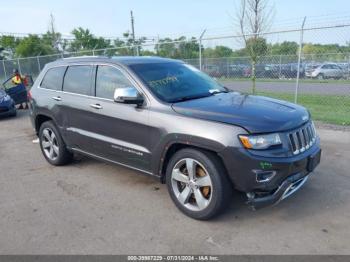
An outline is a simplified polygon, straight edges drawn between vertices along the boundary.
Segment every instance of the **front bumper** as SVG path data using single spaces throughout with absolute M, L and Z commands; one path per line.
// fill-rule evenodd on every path
M 254 210 L 259 209 L 264 207 L 278 204 L 281 201 L 285 199 L 293 194 L 297 191 L 304 185 L 307 180 L 309 176 L 300 177 L 300 174 L 296 174 L 286 179 L 273 193 L 267 194 L 264 196 L 258 196 L 253 193 L 249 193 L 247 194 L 248 198 L 247 204 L 251 206 Z
M 248 199 L 247 203 L 255 209 L 275 204 L 286 198 L 298 190 L 306 181 L 310 173 L 313 171 L 320 161 L 321 151 L 318 137 L 316 143 L 308 150 L 296 156 L 279 158 L 271 158 L 255 156 L 243 149 L 228 149 L 221 153 L 224 163 L 232 182 L 236 189 L 247 194 Z M 257 170 L 263 172 L 274 174 L 266 180 L 257 180 Z M 264 162 L 265 166 L 260 165 Z

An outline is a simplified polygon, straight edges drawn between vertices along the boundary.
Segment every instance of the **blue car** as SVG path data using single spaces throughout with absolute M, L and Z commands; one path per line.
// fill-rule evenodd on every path
M 5 116 L 16 116 L 17 113 L 14 100 L 2 89 L 0 87 L 0 117 Z

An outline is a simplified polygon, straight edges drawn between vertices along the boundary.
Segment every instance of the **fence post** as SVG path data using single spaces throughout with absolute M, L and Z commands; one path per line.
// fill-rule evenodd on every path
M 296 81 L 295 94 L 294 102 L 297 103 L 298 93 L 299 84 L 300 72 L 301 57 L 303 42 L 304 27 L 305 23 L 306 17 L 304 17 L 301 29 L 300 36 L 299 50 L 298 55 L 297 75 Z
M 282 54 L 280 54 L 279 61 L 279 78 L 281 78 L 281 68 L 282 58 Z
M 202 33 L 199 38 L 199 69 L 202 70 L 202 39 L 206 31 L 206 28 Z
M 226 78 L 229 78 L 229 58 L 226 58 Z
M 348 73 L 347 78 L 349 81 L 350 77 L 350 53 L 348 56 Z
M 5 80 L 7 80 L 7 74 L 4 60 L 2 60 L 3 68 L 4 70 Z
M 41 67 L 40 63 L 39 56 L 37 56 L 37 60 L 39 72 L 41 71 Z
M 19 57 L 17 60 L 19 73 L 22 75 L 22 70 L 21 69 Z

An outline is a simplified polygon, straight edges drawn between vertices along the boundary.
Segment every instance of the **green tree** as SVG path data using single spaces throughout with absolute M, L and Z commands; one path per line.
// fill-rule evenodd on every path
M 214 48 L 205 48 L 204 51 L 204 57 L 213 58 L 229 57 L 233 55 L 233 52 L 231 48 L 224 46 L 219 45 L 221 46 L 217 46 Z
M 241 5 L 237 15 L 238 20 L 243 40 L 245 44 L 245 48 L 251 60 L 251 67 L 252 93 L 255 94 L 256 92 L 256 65 L 260 56 L 263 54 L 266 54 L 267 48 L 266 40 L 262 38 L 263 32 L 267 30 L 270 26 L 272 22 L 273 16 L 273 10 L 269 8 L 268 1 L 270 0 L 241 0 Z
M 171 38 L 163 38 L 165 39 L 160 39 L 156 45 L 155 48 L 157 51 L 157 55 L 164 57 L 171 57 L 169 58 L 175 57 L 175 48 L 176 50 L 175 44 Z
M 55 53 L 55 50 L 49 45 L 44 42 L 39 36 L 35 35 L 30 35 L 27 37 L 23 38 L 20 42 L 16 47 L 15 51 L 16 57 L 26 57 L 33 56 L 46 55 Z
M 2 59 L 11 59 L 15 55 L 15 51 L 17 46 L 20 42 L 20 39 L 13 36 L 3 35 L 4 36 L 0 36 L 0 47 L 1 49 L 0 54 Z
M 188 39 L 184 36 L 182 36 L 176 39 L 167 38 L 161 39 L 159 40 L 155 47 L 157 55 L 165 57 L 180 59 L 185 59 L 198 58 L 199 52 L 199 45 L 197 40 L 194 36 Z
M 101 37 L 96 38 L 90 31 L 89 29 L 85 29 L 81 27 L 73 29 L 72 34 L 74 35 L 74 39 L 70 44 L 70 50 L 73 51 L 80 51 L 89 50 L 102 49 L 111 47 L 111 41 L 103 38 Z
M 247 39 L 245 48 L 247 53 L 249 53 L 252 59 L 253 60 L 257 61 L 260 56 L 262 56 L 266 55 L 268 48 L 268 46 L 265 39 L 261 37 L 252 37 L 248 39 Z
M 57 52 L 57 54 L 60 50 L 60 46 L 63 49 L 65 46 L 60 43 L 62 43 L 61 34 L 58 32 L 56 32 L 55 25 L 55 19 L 53 15 L 54 14 L 50 14 L 50 19 L 49 28 L 47 32 L 42 36 L 42 40 L 44 43 L 45 44 L 51 46 L 51 48 Z
M 271 54 L 274 55 L 296 55 L 298 50 L 298 45 L 296 42 L 290 41 L 284 41 L 284 42 L 271 45 L 270 50 L 271 48 Z

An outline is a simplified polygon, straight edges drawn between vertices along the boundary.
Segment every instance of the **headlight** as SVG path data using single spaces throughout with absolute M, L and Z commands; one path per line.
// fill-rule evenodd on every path
M 250 149 L 266 149 L 274 145 L 277 145 L 282 144 L 279 134 L 268 134 L 266 135 L 250 135 L 252 136 L 246 135 L 239 135 L 239 138 L 245 148 Z

